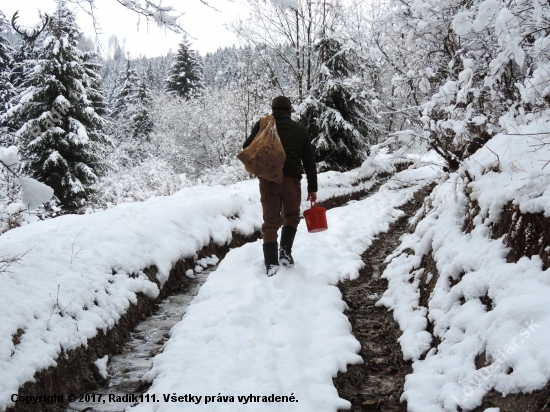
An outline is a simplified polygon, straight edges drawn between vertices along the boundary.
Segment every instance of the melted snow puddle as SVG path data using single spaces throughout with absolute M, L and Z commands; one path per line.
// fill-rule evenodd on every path
M 154 356 L 160 352 L 164 344 L 168 340 L 170 329 L 181 320 L 188 307 L 211 272 L 215 270 L 217 266 L 212 266 L 199 273 L 194 273 L 194 284 L 184 293 L 172 295 L 164 300 L 155 314 L 139 324 L 131 334 L 132 339 L 124 345 L 122 353 L 110 358 L 107 366 L 108 382 L 105 387 L 88 393 L 96 395 L 96 401 L 99 393 L 103 395 L 100 402 L 72 402 L 66 412 L 84 411 L 89 412 L 122 412 L 128 406 L 135 404 L 135 402 L 109 402 L 109 395 L 123 396 L 127 394 L 139 394 L 147 391 L 149 383 L 142 380 L 143 375 L 150 370 Z

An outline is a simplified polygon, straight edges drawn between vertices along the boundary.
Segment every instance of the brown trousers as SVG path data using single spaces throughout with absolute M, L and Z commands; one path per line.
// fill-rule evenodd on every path
M 300 179 L 289 177 L 283 177 L 283 182 L 280 184 L 260 178 L 260 183 L 259 183 L 264 222 L 262 226 L 263 238 L 263 243 L 277 242 L 277 231 L 283 225 L 292 227 L 296 229 L 300 221 L 301 190 Z

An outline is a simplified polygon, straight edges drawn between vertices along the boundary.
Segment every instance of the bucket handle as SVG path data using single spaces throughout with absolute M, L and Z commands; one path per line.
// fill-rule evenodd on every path
M 315 201 L 310 201 L 310 208 L 318 207 L 317 206 L 317 202 Z

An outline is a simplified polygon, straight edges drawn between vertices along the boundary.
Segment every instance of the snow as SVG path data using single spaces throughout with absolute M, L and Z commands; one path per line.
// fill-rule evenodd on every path
M 173 329 L 163 352 L 155 358 L 153 368 L 143 378 L 154 380 L 149 394 L 162 398 L 162 394 L 190 394 L 203 397 L 199 403 L 144 403 L 131 410 L 136 412 L 155 411 L 177 411 L 191 409 L 215 411 L 239 411 L 244 406 L 237 396 L 295 396 L 297 403 L 288 402 L 271 405 L 267 402 L 254 402 L 254 410 L 332 411 L 350 407 L 349 402 L 339 398 L 332 382 L 338 371 L 345 371 L 347 364 L 361 363 L 359 344 L 351 333 L 349 322 L 343 312 L 346 306 L 335 284 L 344 279 L 356 278 L 362 265 L 361 255 L 378 233 L 388 230 L 389 224 L 404 214 L 396 208 L 408 201 L 419 188 L 431 182 L 436 173 L 436 168 L 426 167 L 400 173 L 381 187 L 380 191 L 368 198 L 327 212 L 329 230 L 311 235 L 303 224 L 299 226 L 293 251 L 297 265 L 293 268 L 282 268 L 274 277 L 266 277 L 260 241 L 232 250 L 209 277 L 181 321 Z M 217 399 L 217 395 L 234 397 L 234 401 Z M 205 396 L 215 398 L 207 403 Z
M 10 404 L 10 395 L 42 369 L 53 366 L 61 351 L 84 345 L 101 330 L 105 331 L 113 326 L 132 303 L 136 303 L 136 293 L 142 293 L 154 299 L 159 293 L 159 287 L 142 272 L 153 264 L 158 269 L 157 280 L 161 285 L 165 282 L 174 263 L 183 258 L 196 256 L 196 252 L 211 242 L 223 244 L 231 240 L 234 232 L 249 236 L 261 228 L 262 220 L 258 182 L 250 180 L 227 186 L 199 186 L 186 188 L 171 196 L 153 198 L 141 203 L 122 204 L 101 212 L 82 215 L 67 215 L 10 230 L 0 237 L 0 259 L 22 255 L 21 261 L 3 274 L 3 286 L 0 292 L 0 316 L 4 319 L 0 327 L 0 410 Z M 359 169 L 341 174 L 332 172 L 319 175 L 319 200 L 371 187 L 377 181 L 376 173 L 393 168 L 383 159 L 372 159 Z M 366 239 L 350 257 L 355 259 L 339 268 L 349 277 L 361 264 L 358 253 L 368 244 Z M 335 282 L 344 275 L 336 273 L 329 274 L 317 265 L 317 271 Z M 215 257 L 198 260 L 196 270 L 216 262 Z M 23 329 L 19 344 L 15 345 L 11 338 Z M 338 251 L 343 245 L 334 244 L 333 248 Z M 372 177 L 371 181 L 360 181 Z
M 0 292 L 0 311 L 3 320 L 0 327 L 0 410 L 10 404 L 10 397 L 23 383 L 32 379 L 35 372 L 54 365 L 61 351 L 84 345 L 101 330 L 106 330 L 114 325 L 140 292 L 154 299 L 159 293 L 157 285 L 149 280 L 142 270 L 155 264 L 158 269 L 158 281 L 162 284 L 167 278 L 170 268 L 178 259 L 195 256 L 196 251 L 213 241 L 221 244 L 231 239 L 233 230 L 248 236 L 258 229 L 261 223 L 261 210 L 258 206 L 259 194 L 255 184 L 251 182 L 237 190 L 233 187 L 198 187 L 185 189 L 171 197 L 151 199 L 143 203 L 125 204 L 99 213 L 79 216 L 69 215 L 10 230 L 0 237 L 0 259 L 25 254 L 19 265 L 13 265 L 3 276 L 3 286 Z M 12 339 L 19 329 L 23 330 L 19 344 L 15 346 Z
M 37 208 L 43 204 L 47 202 L 53 197 L 54 193 L 52 188 L 34 179 L 25 177 L 19 177 L 18 181 L 22 188 L 22 201 L 28 208 L 32 210 Z
M 472 28 L 473 24 L 471 18 L 473 14 L 472 12 L 463 12 L 461 13 L 457 13 L 454 17 L 452 23 L 452 28 L 459 36 L 463 36 L 470 32 Z
M 107 369 L 108 355 L 106 355 L 102 358 L 97 359 L 94 363 L 96 366 L 101 376 L 105 379 L 107 379 L 108 375 Z
M 550 337 L 550 295 L 549 270 L 542 271 L 542 262 L 539 256 L 523 257 L 516 263 L 506 262 L 508 251 L 501 239 L 491 239 L 491 225 L 499 220 L 503 206 L 510 202 L 518 207 L 522 213 L 541 213 L 550 217 L 550 170 L 542 167 L 549 161 L 546 146 L 540 146 L 540 134 L 549 132 L 549 117 L 546 113 L 526 125 L 504 118 L 500 121 L 510 134 L 498 134 L 468 159 L 460 169 L 434 190 L 427 215 L 419 222 L 414 233 L 405 235 L 399 248 L 388 258 L 389 264 L 383 275 L 389 282 L 389 287 L 378 304 L 390 308 L 403 333 L 399 340 L 405 359 L 413 359 L 413 373 L 407 377 L 402 398 L 406 401 L 410 411 L 444 411 L 471 410 L 480 405 L 484 395 L 492 390 L 505 394 L 533 391 L 544 387 L 550 378 L 550 352 L 548 344 Z M 420 306 L 420 289 L 425 270 L 419 268 L 422 256 L 429 253 L 434 257 L 439 275 L 426 307 Z M 475 226 L 469 234 L 461 229 L 469 207 L 466 191 L 472 201 L 477 201 L 480 211 L 473 221 Z M 433 333 L 442 343 L 432 349 L 432 335 L 427 331 L 428 321 L 433 324 Z M 480 368 L 476 367 L 475 357 L 483 353 L 488 362 Z M 482 301 L 486 296 L 491 300 L 488 307 Z M 415 251 L 409 255 L 407 249 Z
M 6 148 L 4 147 L 0 147 L 0 162 L 4 163 L 7 167 L 11 167 L 19 164 L 18 154 L 18 150 L 16 146 L 11 146 Z
M 280 6 L 285 9 L 290 7 L 291 8 L 297 9 L 298 7 L 298 1 L 296 0 L 271 0 L 271 3 L 276 6 Z

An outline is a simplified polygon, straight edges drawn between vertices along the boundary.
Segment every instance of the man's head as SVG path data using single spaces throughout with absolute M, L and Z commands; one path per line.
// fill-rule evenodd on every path
M 272 109 L 273 111 L 278 110 L 285 111 L 289 113 L 291 113 L 292 105 L 290 99 L 284 96 L 278 96 L 273 99 L 272 104 Z

